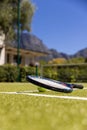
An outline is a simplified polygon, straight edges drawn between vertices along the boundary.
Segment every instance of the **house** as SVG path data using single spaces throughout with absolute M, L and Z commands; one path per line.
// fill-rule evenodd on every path
M 20 48 L 19 52 L 21 60 L 21 65 L 26 66 L 31 65 L 29 64 L 34 63 L 38 61 L 38 57 L 44 56 L 48 55 L 49 52 L 47 48 L 40 39 L 36 37 L 36 36 L 29 33 L 24 33 L 22 32 L 20 36 Z M 5 36 L 2 32 L 0 35 L 0 65 L 8 64 L 15 65 L 17 64 L 17 40 L 11 42 L 9 41 L 5 41 Z

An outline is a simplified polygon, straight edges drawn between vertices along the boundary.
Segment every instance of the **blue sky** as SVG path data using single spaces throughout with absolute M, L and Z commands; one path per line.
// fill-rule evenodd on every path
M 63 52 L 69 54 L 73 54 L 80 50 L 85 48 L 86 46 L 87 48 L 87 0 L 32 0 L 32 1 L 37 7 L 37 8 L 33 17 L 32 26 L 32 34 L 33 34 L 40 38 L 43 42 L 48 48 L 53 48 L 57 50 L 59 52 Z

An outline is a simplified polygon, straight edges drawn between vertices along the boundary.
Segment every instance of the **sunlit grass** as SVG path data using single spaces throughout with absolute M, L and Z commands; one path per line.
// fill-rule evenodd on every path
M 49 98 L 28 96 L 29 95 L 19 95 L 15 94 L 15 95 L 4 94 L 0 94 L 0 130 L 87 130 L 87 113 L 86 115 L 87 109 L 87 101 L 74 100 L 66 99 Z M 29 83 L 0 83 L 0 91 L 4 91 L 15 92 L 22 91 L 37 90 L 37 86 L 33 85 Z M 50 91 L 43 92 L 45 93 L 43 94 L 59 95 L 78 96 L 87 97 L 87 90 L 76 90 L 69 94 L 68 94 Z M 85 87 L 87 87 L 87 84 L 84 84 Z
M 16 92 L 19 91 L 23 91 L 27 90 L 25 91 L 30 90 L 36 90 L 37 88 L 38 87 L 30 83 L 0 83 L 0 91 L 9 91 L 7 92 L 12 91 L 14 92 L 15 90 Z

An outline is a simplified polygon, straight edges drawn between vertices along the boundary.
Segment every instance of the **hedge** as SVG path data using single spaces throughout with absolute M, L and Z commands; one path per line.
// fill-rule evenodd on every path
M 16 66 L 8 65 L 3 65 L 5 66 L 0 66 L 0 82 L 17 82 L 18 80 L 18 74 L 19 76 L 18 68 Z M 35 67 L 20 67 L 20 80 L 21 82 L 25 82 L 26 80 L 26 76 L 29 75 L 35 75 Z
M 64 68 L 64 67 L 59 68 L 55 67 L 47 67 L 43 68 L 43 77 L 47 78 L 51 78 L 52 79 L 61 81 L 66 82 L 87 82 L 87 66 L 79 66 L 75 67 L 68 67 Z M 18 68 L 16 66 L 8 65 L 3 65 L 5 66 L 0 66 L 0 82 L 17 82 L 19 71 L 18 73 Z M 35 75 L 36 73 L 36 68 L 34 67 L 28 66 L 30 67 L 20 67 L 20 81 L 22 82 L 26 82 L 26 76 L 29 75 Z M 38 70 L 38 75 L 40 75 L 41 71 L 40 73 L 41 69 L 39 67 Z
M 49 78 L 61 81 L 66 82 L 87 82 L 87 66 L 81 66 L 71 67 L 67 66 L 67 67 L 62 66 L 59 68 L 56 66 L 52 67 L 48 66 L 46 67 L 44 67 L 43 70 L 43 76 Z

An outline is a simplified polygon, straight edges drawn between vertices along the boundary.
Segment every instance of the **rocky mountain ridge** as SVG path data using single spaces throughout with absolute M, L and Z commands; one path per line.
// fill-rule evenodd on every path
M 87 58 L 87 48 L 83 48 L 85 49 L 80 50 L 74 54 L 73 55 L 69 55 L 65 53 L 61 52 L 59 52 L 55 49 L 49 49 L 50 53 L 50 55 L 48 57 L 52 58 L 50 59 L 57 58 L 63 58 L 68 59 L 73 58 L 82 57 Z
M 36 36 L 32 34 L 28 33 L 22 33 L 21 38 L 21 48 L 23 48 L 33 51 L 38 51 L 42 52 L 49 53 L 47 57 L 45 57 L 46 60 L 50 60 L 56 58 L 63 58 L 68 59 L 72 58 L 81 57 L 87 58 L 87 48 L 85 48 L 81 50 L 80 50 L 74 54 L 73 55 L 69 55 L 65 53 L 61 52 L 59 52 L 55 49 L 54 48 L 50 49 L 48 49 L 48 47 L 44 44 L 45 43 Z M 11 44 L 15 46 L 17 45 L 15 44 Z

